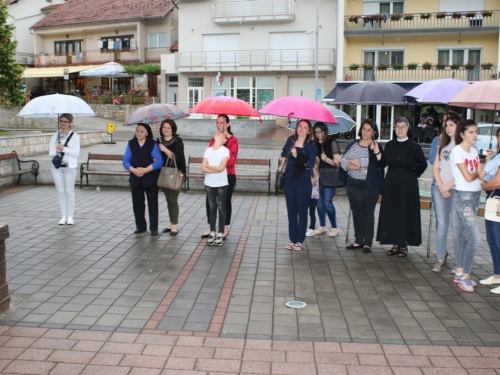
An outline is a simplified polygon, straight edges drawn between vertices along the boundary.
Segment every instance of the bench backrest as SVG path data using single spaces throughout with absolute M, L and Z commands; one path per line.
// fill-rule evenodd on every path
M 89 152 L 88 157 L 88 161 L 93 160 L 108 160 L 123 161 L 123 155 L 111 154 L 94 154 Z
M 5 154 L 0 155 L 0 161 L 13 159 L 17 159 L 18 157 L 18 156 L 17 152 L 11 152 L 13 153 Z

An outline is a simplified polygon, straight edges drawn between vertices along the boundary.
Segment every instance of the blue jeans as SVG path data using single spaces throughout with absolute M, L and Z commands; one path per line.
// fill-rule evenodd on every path
M 463 268 L 463 273 L 470 274 L 474 257 L 480 242 L 480 234 L 477 222 L 477 214 L 479 206 L 481 192 L 456 191 L 453 204 L 452 225 L 453 232 L 458 234 L 457 236 L 458 242 L 455 248 L 455 257 L 457 264 L 457 268 Z
M 285 183 L 284 187 L 289 225 L 289 238 L 292 243 L 304 243 L 307 228 L 308 216 L 308 210 L 311 199 L 310 199 L 312 191 L 311 174 L 310 169 L 303 172 L 296 178 L 292 178 L 292 171 L 287 170 L 285 177 Z
M 316 199 L 312 199 L 310 200 L 309 209 L 309 213 L 310 221 L 309 228 L 314 230 L 316 226 L 316 211 L 318 200 Z
M 487 241 L 489 245 L 493 263 L 494 269 L 494 275 L 500 275 L 500 222 L 485 220 L 485 224 L 486 230 Z
M 327 187 L 329 188 L 320 188 L 320 194 L 317 207 L 320 225 L 322 227 L 326 227 L 326 217 L 327 213 L 331 224 L 331 228 L 337 228 L 336 217 L 336 213 L 335 208 L 333 204 L 333 198 L 335 194 L 335 188 Z
M 437 185 L 433 182 L 431 189 L 432 200 L 435 213 L 436 223 L 436 236 L 437 256 L 437 260 L 445 260 L 446 253 L 448 252 L 447 238 L 451 215 L 453 210 L 453 201 L 457 191 L 453 189 L 450 190 L 451 198 L 444 199 L 438 189 Z M 458 232 L 452 231 L 454 246 L 455 249 L 458 244 Z

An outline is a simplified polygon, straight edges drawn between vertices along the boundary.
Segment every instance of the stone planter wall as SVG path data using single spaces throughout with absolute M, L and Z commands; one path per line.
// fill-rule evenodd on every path
M 9 229 L 7 224 L 0 223 L 0 314 L 8 311 L 10 307 L 10 301 L 11 299 L 9 293 L 7 281 L 6 266 L 6 248 L 5 241 L 9 236 Z
M 128 105 L 124 104 L 120 105 L 104 104 L 89 104 L 98 117 L 110 119 L 118 121 L 125 121 L 130 115 L 132 113 L 138 109 L 144 107 L 144 105 Z

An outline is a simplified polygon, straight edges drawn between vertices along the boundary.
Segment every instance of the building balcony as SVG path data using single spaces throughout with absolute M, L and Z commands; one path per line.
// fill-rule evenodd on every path
M 207 52 L 202 51 L 194 52 L 184 52 L 176 54 L 176 66 L 179 71 L 186 72 L 196 70 L 211 71 L 232 70 L 230 71 L 267 70 L 275 71 L 298 70 L 314 70 L 316 65 L 314 49 L 305 49 L 291 50 L 273 50 L 231 51 Z M 318 70 L 332 70 L 335 65 L 335 49 L 318 49 Z
M 344 35 L 353 35 L 386 34 L 395 33 L 433 33 L 447 31 L 452 32 L 463 31 L 478 32 L 493 31 L 498 33 L 500 24 L 500 11 L 451 12 L 418 13 L 406 14 L 399 14 L 349 15 L 344 17 Z M 482 14 L 490 14 L 488 17 Z
M 145 50 L 144 57 L 146 62 L 153 63 L 159 63 L 161 59 L 161 55 L 167 54 L 171 53 L 170 49 L 164 48 L 146 48 Z
M 108 50 L 106 53 L 99 49 L 100 50 L 88 50 L 84 52 L 74 52 L 71 54 L 66 54 L 44 53 L 35 54 L 35 66 L 66 65 L 88 63 L 104 63 L 112 61 L 121 62 L 135 62 L 139 61 L 139 49 L 127 50 Z
M 248 22 L 271 21 L 293 21 L 295 18 L 295 0 L 255 0 L 251 1 L 243 0 L 229 0 L 215 3 L 212 3 L 212 22 L 217 23 L 237 23 Z
M 18 64 L 24 66 L 34 66 L 35 60 L 34 54 L 30 53 L 28 53 L 16 52 L 15 54 L 14 61 Z
M 404 69 L 379 69 L 375 68 L 370 70 L 362 69 L 352 70 L 348 68 L 344 68 L 343 72 L 345 81 L 378 81 L 401 82 L 421 82 L 438 79 L 455 78 L 464 81 L 474 82 L 481 81 L 493 80 L 497 79 L 498 71 L 498 66 L 492 66 L 490 70 L 479 67 L 469 70 L 461 68 L 457 69 L 446 68 L 438 70 L 435 66 L 430 69 L 424 69 L 420 67 L 416 69 L 409 69 L 405 67 Z

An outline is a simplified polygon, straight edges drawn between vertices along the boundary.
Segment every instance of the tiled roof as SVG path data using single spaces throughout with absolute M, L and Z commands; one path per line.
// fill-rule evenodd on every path
M 52 10 L 62 5 L 63 4 L 53 4 L 55 5 L 51 5 L 41 8 L 42 11 Z
M 173 6 L 172 0 L 74 0 L 70 0 L 53 11 L 43 19 L 31 27 L 34 28 L 48 27 L 100 22 L 156 18 L 164 17 Z

